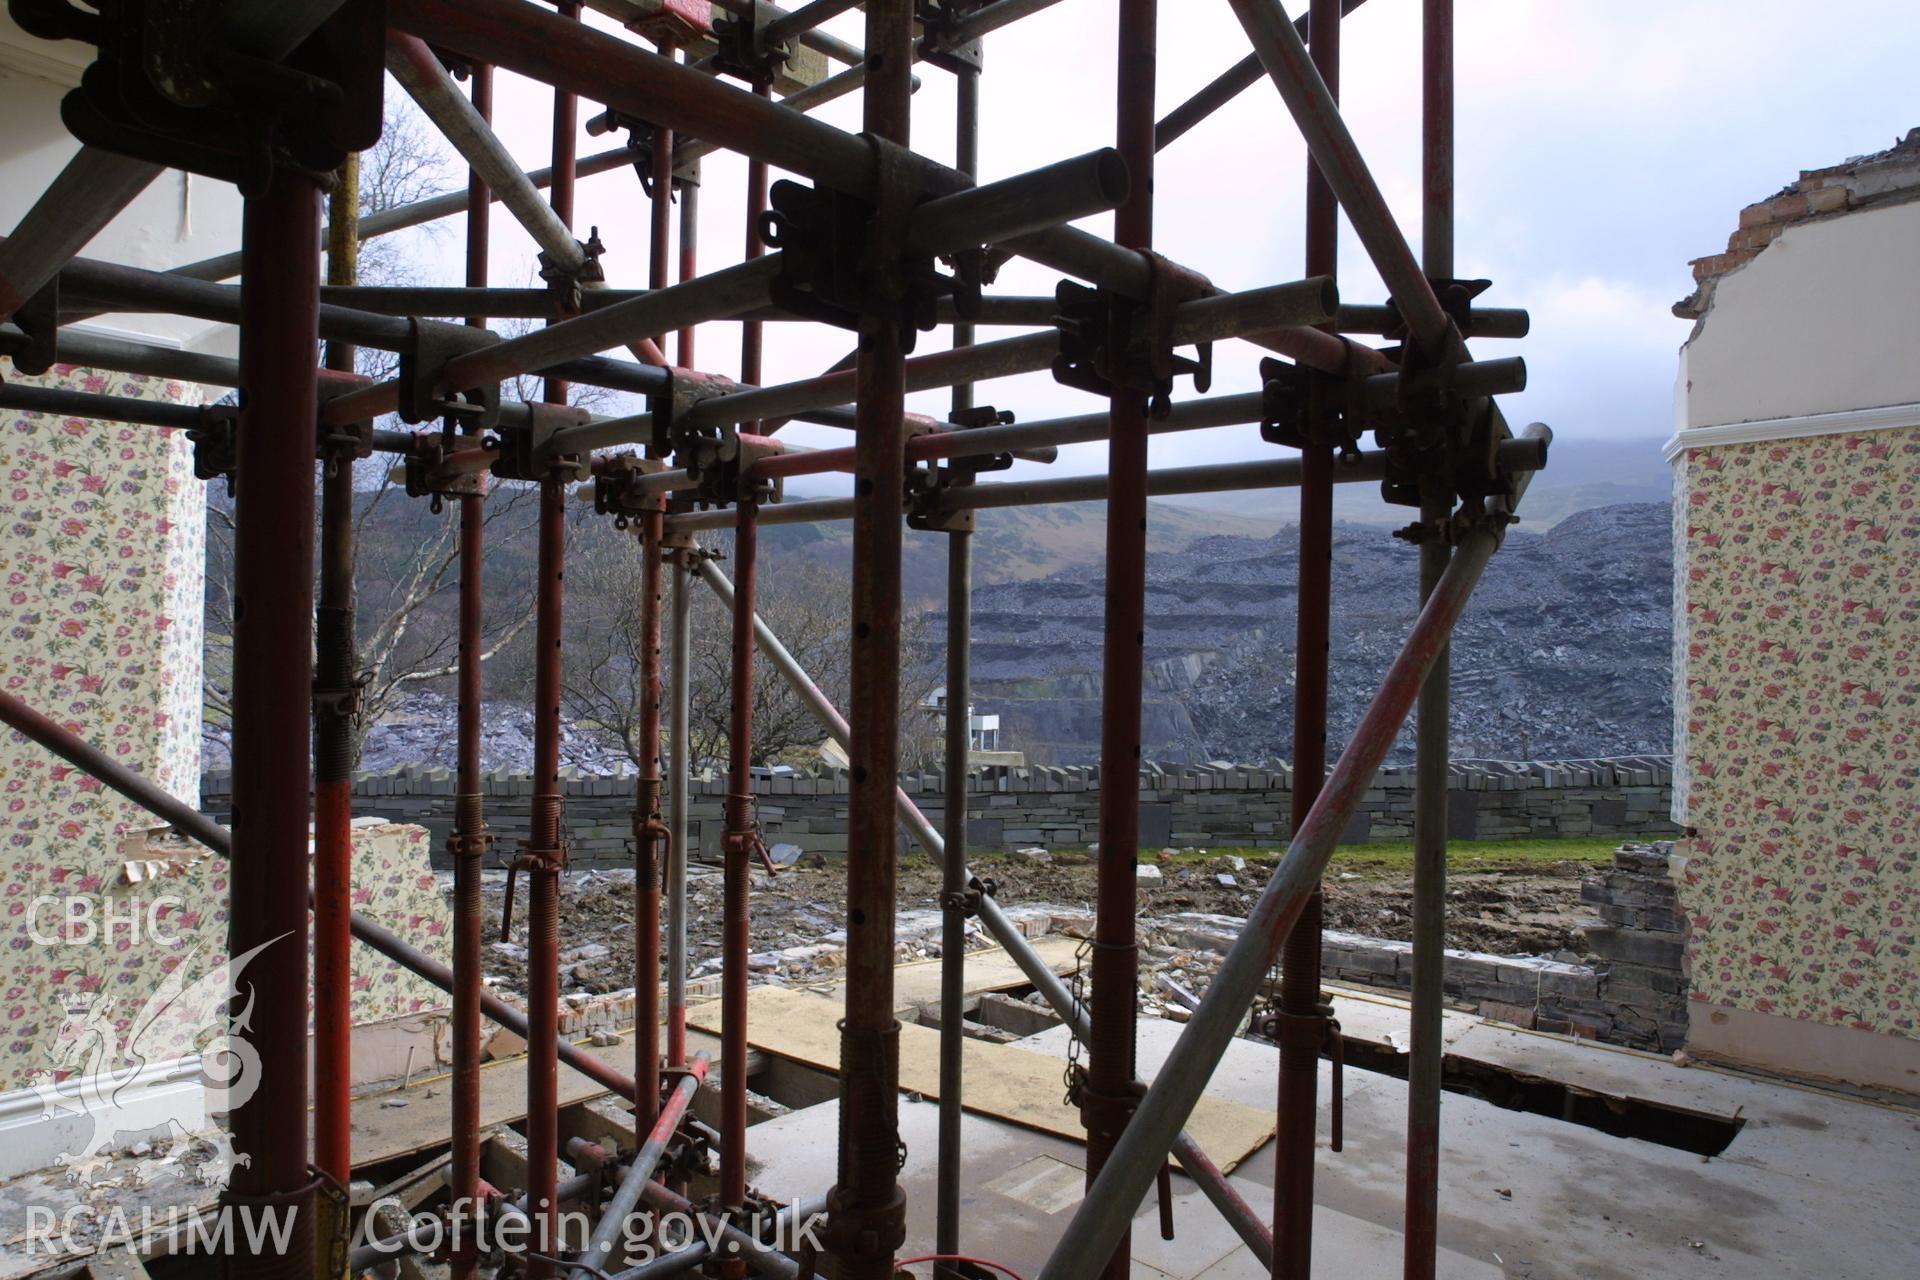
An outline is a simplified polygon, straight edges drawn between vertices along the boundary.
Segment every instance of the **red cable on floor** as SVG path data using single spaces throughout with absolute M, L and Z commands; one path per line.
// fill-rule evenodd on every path
M 931 1254 L 901 1260 L 895 1265 L 902 1267 L 924 1262 L 963 1262 L 985 1267 L 1002 1272 L 1016 1280 L 1026 1280 L 1019 1273 L 1004 1265 L 973 1256 L 958 1254 Z

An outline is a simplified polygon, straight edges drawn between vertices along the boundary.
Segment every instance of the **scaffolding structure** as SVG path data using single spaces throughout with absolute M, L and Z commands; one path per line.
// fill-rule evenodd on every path
M 1315 0 L 1296 22 L 1276 0 L 1228 0 L 1254 51 L 1165 118 L 1155 120 L 1156 0 L 1119 0 L 1116 147 L 976 186 L 983 40 L 1051 0 L 814 0 L 790 12 L 756 0 L 589 0 L 633 38 L 586 25 L 572 0 L 227 0 L 118 0 L 87 11 L 58 0 L 11 0 L 29 33 L 98 44 L 99 59 L 63 113 L 85 146 L 0 247 L 0 352 L 30 373 L 60 362 L 238 387 L 238 412 L 7 384 L 0 406 L 189 429 L 203 476 L 233 480 L 237 529 L 232 832 L 220 828 L 8 694 L 0 718 L 232 859 L 232 954 L 289 934 L 314 944 L 271 947 L 251 972 L 262 999 L 240 1034 L 260 1055 L 262 1087 L 231 1116 L 237 1167 L 228 1203 L 292 1207 L 298 1226 L 286 1256 L 231 1258 L 234 1276 L 319 1274 L 347 1226 L 330 1191 L 350 1181 L 348 956 L 356 938 L 452 994 L 451 1197 L 531 1226 L 528 1275 L 610 1275 L 630 1215 L 672 1209 L 727 1218 L 720 1261 L 700 1246 L 625 1274 L 810 1275 L 815 1260 L 775 1252 L 734 1225 L 759 1199 L 746 1174 L 750 868 L 764 852 L 752 799 L 751 693 L 763 663 L 795 688 L 851 762 L 837 1178 L 790 1213 L 825 1212 L 826 1272 L 854 1280 L 890 1278 L 906 1235 L 900 1163 L 894 928 L 900 829 L 943 861 L 938 1261 L 952 1275 L 983 1224 L 963 1222 L 961 1020 L 966 920 L 978 917 L 1085 1047 L 1074 1086 L 1086 1128 L 1088 1187 L 1041 1280 L 1129 1275 L 1129 1223 L 1172 1157 L 1278 1278 L 1310 1270 L 1319 1060 L 1339 1036 L 1320 983 L 1320 876 L 1407 715 L 1418 705 L 1413 1018 L 1404 1274 L 1432 1277 L 1437 1239 L 1449 636 L 1548 447 L 1544 426 L 1511 433 L 1491 397 L 1525 385 L 1520 360 L 1474 360 L 1465 340 L 1523 335 L 1525 313 L 1473 306 L 1486 282 L 1453 279 L 1453 0 L 1421 0 L 1424 102 L 1420 256 L 1399 229 L 1337 109 L 1340 18 L 1361 0 Z M 1136 872 L 1149 496 L 1282 486 L 1301 493 L 1292 843 L 1152 1087 L 1136 1078 Z M 1098 896 L 1087 1002 L 1053 974 L 966 862 L 966 804 L 949 799 L 939 831 L 897 785 L 903 540 L 908 526 L 948 539 L 947 700 L 968 705 L 973 512 L 1092 498 L 1107 501 Z M 353 492 L 355 461 L 394 454 L 413 496 L 458 504 L 460 529 L 455 938 L 450 968 L 351 909 L 349 740 L 355 706 Z M 559 1032 L 558 926 L 567 849 L 558 776 L 565 502 L 587 483 L 597 511 L 634 529 L 644 568 L 643 766 L 634 800 L 636 1037 L 631 1075 L 568 1042 Z M 489 994 L 481 982 L 481 867 L 493 854 L 480 775 L 483 503 L 489 482 L 539 487 L 532 837 L 508 859 L 531 924 L 526 1011 Z M 1232 294 L 1152 250 L 1155 153 L 1266 77 L 1309 146 L 1303 279 Z M 673 1189 L 705 1057 L 688 1057 L 686 984 L 690 598 L 704 583 L 732 609 L 717 1203 L 696 1209 Z M 1365 481 L 1416 512 L 1422 610 L 1343 754 L 1327 768 L 1326 723 L 1333 486 Z M 835 707 L 755 611 L 761 525 L 851 519 L 851 704 Z M 1182 1128 L 1277 959 L 1280 996 L 1255 1018 L 1278 1043 L 1278 1155 L 1271 1217 L 1245 1202 Z M 241 252 L 160 274 L 74 256 L 165 166 L 236 182 L 247 199 Z M 553 1229 L 564 1197 L 556 1070 L 564 1062 L 632 1102 L 645 1142 L 620 1158 L 592 1241 L 564 1258 Z M 471 166 L 469 189 L 357 221 L 351 157 L 376 141 L 389 72 Z M 643 150 L 652 210 L 648 288 L 612 289 L 571 224 L 576 180 L 630 163 Z M 528 1186 L 487 1188 L 479 1164 L 481 1026 L 490 1019 L 527 1039 Z M 359 240 L 459 212 L 467 215 L 466 277 L 459 287 L 357 288 L 351 263 Z M 745 253 L 736 265 L 697 269 L 697 161 L 723 148 L 750 160 Z M 61 327 L 108 310 L 165 312 L 239 324 L 237 363 Z M 553 86 L 552 166 L 527 172 L 490 128 L 495 68 Z M 850 330 L 857 349 L 820 378 L 759 386 L 764 323 L 791 319 Z M 975 403 L 975 383 L 1041 369 L 1107 403 L 1089 415 L 1023 423 Z M 955 167 L 908 149 L 914 65 L 922 60 L 958 81 Z M 1149 470 L 1153 434 L 1256 424 L 1259 449 L 1235 464 Z M 489 288 L 487 226 L 496 201 L 536 240 L 546 289 Z M 1179 383 L 1206 392 L 1212 343 L 1235 338 L 1270 350 L 1259 393 L 1172 399 Z M 1334 285 L 1337 212 L 1344 211 L 1392 296 L 1385 305 L 1342 305 Z M 1107 441 L 1104 473 L 1066 479 L 978 480 L 1013 457 L 1049 462 L 1064 443 Z M 1053 298 L 989 293 L 996 265 L 1017 254 L 1063 276 Z M 741 379 L 698 372 L 695 337 L 715 321 L 740 327 Z M 648 414 L 604 419 L 568 404 L 572 382 L 646 394 Z M 852 428 L 851 447 L 800 451 L 777 434 L 794 418 Z M 853 497 L 779 502 L 784 478 L 850 472 Z M 604 107 L 588 131 L 629 130 L 634 143 L 582 159 L 574 151 L 582 99 Z M 947 716 L 947 796 L 967 795 L 967 718 Z M 848 134 L 805 112 L 859 90 L 864 132 Z M 399 375 L 377 383 L 352 373 L 355 344 L 399 353 Z M 952 387 L 948 421 L 907 413 L 909 392 Z M 697 535 L 733 530 L 731 582 Z M 910 357 L 916 332 L 950 326 L 952 350 Z M 543 375 L 540 402 L 503 401 L 502 381 Z M 863 8 L 862 49 L 820 27 Z M 447 1254 L 457 1277 L 482 1266 L 470 1233 Z M 502 316 L 549 322 L 512 338 L 485 327 Z M 1113 211 L 1111 243 L 1068 224 Z M 808 81 L 796 68 L 821 55 L 846 69 Z M 313 991 L 314 1096 L 303 1058 Z M 982 322 L 1032 331 L 977 343 Z M 375 430 L 389 413 L 421 430 Z M 805 179 L 768 185 L 769 165 Z

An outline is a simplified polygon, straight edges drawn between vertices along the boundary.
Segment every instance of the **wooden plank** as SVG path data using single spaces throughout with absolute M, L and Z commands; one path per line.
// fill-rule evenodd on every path
M 426 1150 L 448 1143 L 451 1127 L 451 1076 L 440 1075 L 415 1079 L 404 1089 L 396 1088 L 355 1098 L 351 1114 L 355 1163 L 358 1167 Z M 485 1063 L 481 1070 L 480 1124 L 483 1130 L 507 1125 L 523 1118 L 527 1111 L 525 1058 L 517 1057 Z M 563 1063 L 558 1072 L 558 1104 L 563 1107 L 608 1094 L 608 1089 Z M 631 1030 L 622 1033 L 620 1044 L 579 1047 L 624 1071 L 632 1069 Z
M 963 969 L 965 980 L 964 991 L 968 996 L 1029 986 L 1029 980 L 1006 950 L 994 948 L 967 954 Z M 939 1002 L 941 960 L 932 959 L 901 964 L 895 968 L 895 1008 L 906 1009 Z M 1081 943 L 1077 939 L 1059 935 L 1048 935 L 1033 941 L 1034 949 L 1055 973 L 1070 973 L 1077 967 L 1076 952 Z
M 1060 1060 L 1028 1050 L 970 1040 L 963 1045 L 963 1066 L 967 1080 L 992 1082 L 992 1088 L 968 1090 L 966 1110 L 1074 1141 L 1085 1141 L 1078 1110 L 1065 1101 Z M 833 1072 L 838 1072 L 840 1002 L 783 988 L 764 986 L 752 990 L 748 1010 L 749 1042 L 774 1056 Z M 1275 1130 L 1274 1113 L 1211 1098 L 1202 1098 L 1186 1129 L 1222 1169 L 1230 1170 L 1264 1143 Z M 939 1097 L 938 1031 L 904 1023 L 900 1030 L 900 1089 L 930 1098 Z M 715 1003 L 690 1010 L 690 1021 L 706 1030 L 717 1031 L 721 1012 Z

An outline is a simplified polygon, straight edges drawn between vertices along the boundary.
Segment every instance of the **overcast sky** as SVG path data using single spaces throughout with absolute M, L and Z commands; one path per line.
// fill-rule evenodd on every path
M 1671 433 L 1675 352 L 1689 330 L 1668 308 L 1691 290 L 1687 260 L 1722 250 L 1742 205 L 1765 197 L 1807 169 L 1886 147 L 1920 120 L 1912 89 L 1920 14 L 1912 0 L 1741 0 L 1677 0 L 1635 5 L 1546 0 L 1459 0 L 1457 258 L 1461 275 L 1493 279 L 1485 304 L 1530 309 L 1533 335 L 1521 342 L 1477 342 L 1478 355 L 1524 355 L 1531 387 L 1503 401 L 1512 422 L 1547 421 L 1564 438 L 1644 441 Z M 1233 290 L 1299 277 L 1305 150 L 1271 85 L 1262 81 L 1159 157 L 1156 248 Z M 987 40 L 982 139 L 983 179 L 1003 177 L 1113 142 L 1112 0 L 1065 0 Z M 1418 247 L 1419 29 L 1416 0 L 1373 0 L 1348 18 L 1343 35 L 1345 117 L 1408 236 Z M 1158 115 L 1167 112 L 1248 50 L 1224 0 L 1162 4 Z M 647 208 L 630 169 L 581 182 L 578 226 L 599 225 L 612 284 L 645 284 Z M 708 158 L 701 200 L 701 269 L 739 259 L 746 166 L 735 156 Z M 503 73 L 497 127 L 528 169 L 548 163 L 550 91 Z M 810 377 L 846 353 L 851 336 L 816 326 L 767 325 L 766 380 Z M 979 398 L 1032 419 L 1089 411 L 1099 403 L 1033 375 L 981 385 Z M 1251 427 L 1158 438 L 1155 466 L 1267 456 L 1269 451 Z M 952 78 L 923 64 L 912 129 L 915 149 L 952 161 Z M 457 282 L 462 225 L 451 219 L 436 237 L 412 237 L 413 255 L 430 281 Z M 532 246 L 496 211 L 492 271 L 496 285 L 527 284 Z M 1349 229 L 1343 227 L 1339 284 L 1344 301 L 1377 303 L 1386 296 Z M 1214 395 L 1254 389 L 1259 353 L 1242 343 L 1217 348 Z M 738 325 L 703 326 L 699 365 L 730 376 L 738 371 Z M 1002 273 L 997 292 L 1051 292 L 1053 274 L 1018 262 Z M 1054 474 L 1102 467 L 1103 444 L 1066 449 Z M 817 113 L 842 128 L 859 129 L 858 94 Z M 789 428 L 801 442 L 848 443 L 831 428 Z M 829 28 L 858 43 L 862 19 L 855 11 Z M 944 415 L 945 393 L 923 393 L 912 407 Z M 921 353 L 947 345 L 939 331 L 921 336 Z M 581 138 L 583 156 L 613 140 Z M 1083 224 L 1107 236 L 1110 217 Z

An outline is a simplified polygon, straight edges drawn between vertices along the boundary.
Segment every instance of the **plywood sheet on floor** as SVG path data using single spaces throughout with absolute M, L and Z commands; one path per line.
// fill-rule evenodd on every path
M 1078 1142 L 1084 1133 L 1077 1109 L 1065 1101 L 1061 1062 L 1047 1055 L 1011 1046 L 965 1041 L 964 1078 L 975 1082 L 992 1081 L 992 1090 L 970 1089 L 965 1099 L 968 1110 Z M 837 1021 L 842 1011 L 839 1002 L 781 988 L 756 988 L 749 998 L 749 1038 L 754 1049 L 831 1071 L 838 1071 L 840 1047 Z M 1220 1167 L 1231 1169 L 1268 1139 L 1275 1129 L 1272 1112 L 1207 1097 L 1195 1108 L 1187 1130 Z M 939 1097 L 937 1030 L 904 1024 L 900 1033 L 900 1089 L 935 1099 Z M 712 1032 L 719 1028 L 720 1010 L 716 1003 L 691 1010 L 692 1023 Z
M 969 995 L 1009 990 L 1030 985 L 1029 979 L 1004 949 L 993 948 L 967 954 L 964 967 L 964 990 Z M 895 1004 L 898 1009 L 912 1008 L 939 1002 L 942 961 L 933 959 L 898 965 L 895 970 Z M 1078 939 L 1055 934 L 1033 940 L 1032 946 L 1043 962 L 1056 973 L 1071 973 L 1077 966 L 1076 953 L 1080 943 Z
M 351 1115 L 355 1164 L 362 1166 L 446 1144 L 451 1130 L 451 1078 L 447 1074 L 413 1079 L 407 1087 L 367 1094 L 353 1100 Z M 524 1117 L 527 1110 L 526 1059 L 516 1057 L 483 1064 L 481 1074 L 480 1122 L 484 1129 L 509 1124 Z M 563 1063 L 558 1070 L 559 1105 L 564 1106 L 607 1094 L 608 1089 Z M 579 1046 L 624 1073 L 633 1070 L 631 1032 L 627 1032 L 615 1046 Z

